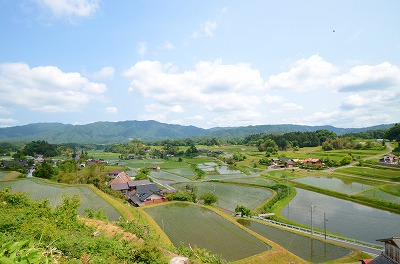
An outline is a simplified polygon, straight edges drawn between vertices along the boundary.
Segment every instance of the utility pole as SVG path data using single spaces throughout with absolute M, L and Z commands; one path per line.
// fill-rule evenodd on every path
M 311 235 L 313 235 L 313 211 L 314 211 L 316 207 L 315 205 L 311 205 L 310 207 L 311 221 Z
M 326 223 L 328 220 L 326 218 L 326 214 L 324 211 L 324 236 L 326 241 L 326 235 L 327 237 L 326 232 Z

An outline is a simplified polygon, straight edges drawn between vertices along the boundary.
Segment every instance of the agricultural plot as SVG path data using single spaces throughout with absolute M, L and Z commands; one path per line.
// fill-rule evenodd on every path
M 209 174 L 211 175 L 207 175 L 203 178 L 206 180 L 219 180 L 221 181 L 233 179 L 247 177 L 245 174 Z
M 131 160 L 126 160 L 122 161 L 126 166 L 136 168 L 142 168 L 146 167 L 161 166 L 165 164 L 164 160 L 158 159 L 133 159 Z
M 252 210 L 253 210 L 264 202 L 272 196 L 273 192 L 270 190 L 265 188 L 240 185 L 223 183 L 209 182 L 194 182 L 193 185 L 197 187 L 197 192 L 198 196 L 205 192 L 211 192 L 215 193 L 218 198 L 216 205 L 219 207 L 232 211 L 236 208 L 237 205 L 242 205 Z M 187 183 L 185 183 L 171 185 L 175 188 L 180 189 L 184 189 Z
M 350 153 L 354 157 L 363 159 L 372 156 L 385 153 L 387 150 L 356 150 L 352 149 L 338 150 L 325 151 L 320 147 L 306 147 L 300 149 L 297 151 L 290 150 L 288 151 L 279 151 L 279 155 L 284 155 L 287 157 L 300 159 L 313 158 L 328 158 L 332 160 L 340 160 L 349 155 Z
M 115 153 L 100 151 L 96 150 L 98 151 L 88 151 L 88 155 L 94 158 L 101 159 L 111 162 L 120 160 L 119 159 L 119 155 L 121 154 Z
M 400 185 L 397 185 L 390 184 L 382 186 L 382 190 L 384 190 L 384 191 L 392 194 L 398 196 L 400 196 Z
M 5 179 L 5 176 L 10 172 L 4 171 L 0 171 L 0 182 L 4 177 Z
M 177 248 L 182 242 L 186 245 L 197 246 L 201 248 L 205 248 L 216 254 L 220 255 L 228 261 L 233 261 L 249 257 L 260 253 L 269 250 L 271 247 L 254 236 L 225 219 L 213 211 L 197 205 L 182 203 L 171 203 L 158 206 L 150 207 L 144 209 L 157 223 L 161 227 L 172 242 Z
M 153 177 L 160 180 L 174 182 L 189 182 L 191 181 L 187 178 L 179 176 L 175 174 L 170 173 L 166 171 L 151 171 L 150 174 Z
M 372 178 L 378 178 L 396 180 L 400 180 L 400 169 L 388 168 L 379 168 L 359 167 L 347 167 L 343 168 L 339 168 L 334 171 L 337 172 L 351 174 Z
M 219 174 L 226 175 L 239 174 L 245 176 L 241 171 L 237 170 L 230 169 L 226 166 L 217 166 L 216 168 Z
M 95 212 L 101 208 L 108 216 L 110 220 L 117 220 L 121 215 L 107 202 L 97 195 L 87 186 L 72 186 L 48 183 L 43 180 L 35 178 L 31 178 L 29 179 L 24 179 L 13 181 L 6 181 L 0 182 L 0 189 L 10 187 L 12 191 L 26 193 L 32 200 L 39 201 L 45 199 L 49 199 L 50 204 L 54 207 L 62 202 L 62 195 L 78 195 L 80 200 L 81 205 L 78 208 L 79 213 L 83 214 L 85 209 L 92 208 Z
M 293 180 L 292 181 L 316 187 L 347 194 L 356 194 L 367 190 L 373 188 L 373 186 L 359 182 L 355 180 L 335 177 L 329 176 L 309 176 Z
M 352 252 L 350 249 L 342 247 L 309 237 L 294 233 L 268 225 L 257 222 L 244 219 L 238 219 L 237 221 L 244 226 L 266 238 L 280 245 L 290 252 L 312 263 L 322 263 L 335 260 L 344 257 Z
M 248 184 L 253 184 L 263 186 L 272 186 L 276 184 L 276 181 L 262 177 L 242 177 L 244 178 L 240 178 L 229 180 L 229 182 L 243 183 Z
M 398 204 L 400 205 L 400 196 L 397 196 L 383 191 L 379 189 L 373 189 L 360 193 L 360 196 L 364 196 L 384 201 L 393 203 Z
M 166 172 L 172 174 L 178 175 L 178 176 L 186 178 L 190 180 L 195 180 L 196 176 L 196 175 L 191 169 L 187 168 L 175 168 L 177 169 L 173 169 L 163 170 Z

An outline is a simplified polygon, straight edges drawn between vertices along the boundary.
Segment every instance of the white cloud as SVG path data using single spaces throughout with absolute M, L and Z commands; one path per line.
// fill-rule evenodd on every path
M 17 105 L 25 107 L 31 110 L 43 112 L 72 112 L 81 110 L 89 101 L 105 92 L 107 88 L 105 84 L 91 82 L 76 72 L 66 73 L 53 66 L 41 66 L 30 68 L 29 65 L 22 63 L 5 63 L 0 65 L 0 102 L 4 105 Z
M 271 109 L 271 113 L 280 113 L 290 111 L 301 110 L 305 109 L 302 106 L 294 103 L 286 102 L 288 103 L 284 103 L 277 106 L 272 110 Z
M 55 18 L 65 17 L 88 17 L 92 15 L 96 12 L 99 7 L 99 0 L 34 0 L 39 6 L 51 12 Z
M 205 118 L 206 117 L 199 115 L 195 115 L 197 116 L 190 116 L 185 119 L 192 120 L 204 120 Z
M 400 100 L 399 69 L 391 64 L 383 63 L 376 66 L 363 65 L 359 66 L 354 66 L 348 70 L 340 72 L 338 67 L 326 61 L 317 54 L 296 62 L 285 72 L 270 77 L 266 83 L 262 77 L 259 71 L 247 63 L 223 64 L 221 60 L 197 62 L 191 70 L 178 70 L 177 66 L 171 63 L 164 64 L 158 61 L 140 61 L 124 72 L 124 76 L 131 80 L 129 91 L 133 96 L 142 97 L 151 102 L 144 109 L 152 118 L 161 117 L 160 121 L 171 120 L 170 116 L 175 117 L 183 113 L 187 113 L 188 117 L 180 116 L 180 120 L 196 120 L 209 127 L 226 125 L 231 126 L 269 123 L 289 123 L 318 125 L 329 124 L 340 126 L 353 126 L 358 124 L 362 126 L 373 125 L 382 117 L 381 123 L 398 122 L 398 107 Z M 381 90 L 372 84 L 380 83 Z M 290 116 L 281 116 L 285 112 L 290 112 Z M 354 89 L 355 85 L 362 86 Z
M 203 61 L 196 64 L 193 70 L 181 72 L 178 72 L 173 64 L 163 64 L 157 61 L 139 61 L 124 73 L 124 76 L 131 79 L 129 90 L 134 96 L 141 96 L 154 101 L 154 104 L 150 104 L 145 107 L 145 111 L 150 112 L 162 112 L 164 118 L 173 113 L 177 114 L 182 113 L 188 109 L 198 112 L 216 113 L 221 114 L 234 112 L 237 119 L 241 116 L 235 112 L 253 111 L 255 107 L 262 103 L 262 98 L 256 94 L 261 93 L 265 90 L 264 81 L 261 77 L 259 71 L 254 69 L 248 64 L 223 64 L 220 59 L 215 61 Z
M 10 112 L 6 107 L 0 106 L 0 114 L 10 114 Z
M 274 76 L 270 76 L 266 84 L 269 88 L 276 89 L 286 89 L 299 92 L 304 92 L 326 87 L 328 86 L 329 80 L 338 70 L 335 66 L 329 63 L 324 60 L 318 55 L 314 55 L 307 59 L 302 59 L 295 62 L 292 66 L 287 72 L 283 72 L 279 74 Z
M 105 110 L 106 113 L 113 114 L 117 114 L 118 112 L 118 108 L 116 107 L 106 107 Z
M 284 98 L 282 96 L 272 95 L 267 95 L 264 97 L 264 101 L 269 104 L 275 104 L 280 103 L 284 101 Z
M 171 105 L 173 106 L 168 105 L 164 105 L 156 103 L 152 104 L 150 104 L 145 106 L 144 109 L 148 112 L 161 112 L 165 114 L 172 113 L 183 113 L 184 111 L 184 109 L 179 105 Z
M 203 109 L 207 109 L 211 111 L 219 109 L 240 108 L 250 108 L 259 102 L 258 98 L 252 95 L 251 92 L 263 90 L 264 86 L 263 81 L 258 70 L 253 69 L 250 65 L 246 64 L 226 65 L 219 60 L 211 62 L 204 61 L 196 64 L 194 70 L 177 73 L 175 67 L 171 64 L 162 64 L 157 61 L 139 61 L 123 74 L 132 80 L 128 90 L 134 95 L 138 95 L 153 99 L 159 104 L 164 105 L 168 105 L 172 102 L 182 106 L 187 105 L 196 104 Z
M 400 88 L 400 68 L 387 62 L 374 66 L 366 65 L 356 66 L 352 68 L 346 73 L 342 75 L 332 79 L 332 86 L 340 92 L 358 92 L 372 90 L 392 89 L 394 86 L 398 91 Z
M 16 125 L 18 122 L 19 121 L 9 118 L 0 118 L 0 127 L 6 127 Z
M 141 56 L 145 56 L 147 52 L 148 46 L 147 42 L 143 41 L 141 42 L 139 42 L 137 46 L 137 53 Z
M 209 37 L 212 37 L 214 34 L 215 29 L 216 31 L 217 25 L 216 21 L 206 21 L 206 22 L 202 24 L 201 29 L 204 34 Z
M 109 79 L 113 78 L 114 74 L 115 71 L 113 67 L 107 66 L 109 67 L 104 67 L 98 71 L 92 74 L 93 78 L 98 79 Z
M 176 48 L 171 42 L 167 41 L 164 43 L 164 48 L 168 50 L 172 50 Z

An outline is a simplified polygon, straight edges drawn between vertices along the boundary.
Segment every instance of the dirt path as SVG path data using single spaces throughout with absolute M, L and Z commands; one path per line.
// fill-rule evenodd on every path
M 87 226 L 95 228 L 97 232 L 104 232 L 105 236 L 107 237 L 111 237 L 115 235 L 121 235 L 121 236 L 120 240 L 133 241 L 140 242 L 138 243 L 143 243 L 143 240 L 139 239 L 135 234 L 125 231 L 121 228 L 112 224 L 99 220 L 95 219 L 91 219 L 87 218 L 79 217 L 79 220 L 83 221 Z

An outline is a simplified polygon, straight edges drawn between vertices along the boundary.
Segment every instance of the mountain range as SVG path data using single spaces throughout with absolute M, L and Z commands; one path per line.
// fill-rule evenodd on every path
M 325 129 L 340 135 L 347 133 L 355 133 L 369 130 L 388 129 L 395 124 L 384 124 L 370 127 L 360 128 L 339 128 L 332 126 L 311 126 L 288 124 L 245 126 L 237 127 L 217 127 L 206 129 L 193 126 L 186 126 L 162 123 L 150 120 L 148 121 L 130 121 L 108 122 L 97 122 L 84 125 L 75 125 L 59 123 L 36 123 L 19 126 L 0 128 L 0 141 L 21 141 L 28 142 L 38 140 L 44 140 L 52 144 L 67 143 L 110 144 L 111 143 L 125 143 L 132 139 L 137 139 L 145 141 L 154 141 L 166 139 L 188 138 L 201 137 L 216 137 L 222 139 L 239 139 L 251 134 L 264 133 L 284 133 L 297 131 L 302 132 L 313 131 Z

